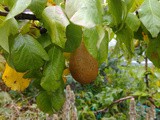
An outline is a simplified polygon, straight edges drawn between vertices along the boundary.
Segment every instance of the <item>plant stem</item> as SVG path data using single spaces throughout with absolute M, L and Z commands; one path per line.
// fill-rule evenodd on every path
M 149 58 L 145 57 L 145 70 L 146 72 L 145 77 L 146 87 L 149 88 L 149 84 L 148 73 L 147 74 L 148 70 L 148 59 Z
M 40 20 L 33 14 L 22 13 L 20 14 L 16 16 L 15 15 L 15 19 L 20 20 L 26 20 L 24 19 L 33 20 Z M 8 12 L 4 12 L 0 11 L 0 16 L 7 16 L 8 14 Z

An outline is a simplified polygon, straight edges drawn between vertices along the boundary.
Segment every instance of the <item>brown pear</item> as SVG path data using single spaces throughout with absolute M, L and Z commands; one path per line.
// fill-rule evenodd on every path
M 71 54 L 70 58 L 69 69 L 73 78 L 77 81 L 82 84 L 88 84 L 92 82 L 96 79 L 98 72 L 98 63 L 96 59 L 92 57 L 90 53 L 87 50 L 84 43 L 82 42 L 80 46 Z

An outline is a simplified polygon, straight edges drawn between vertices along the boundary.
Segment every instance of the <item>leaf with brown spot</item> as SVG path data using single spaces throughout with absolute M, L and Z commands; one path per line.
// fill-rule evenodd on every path
M 15 90 L 19 91 L 22 91 L 28 87 L 30 82 L 30 79 L 24 79 L 23 76 L 25 73 L 22 73 L 18 72 L 12 68 L 6 63 L 5 71 L 4 72 L 2 78 L 4 82 L 6 85 L 7 86 L 11 88 L 11 89 L 17 91 Z

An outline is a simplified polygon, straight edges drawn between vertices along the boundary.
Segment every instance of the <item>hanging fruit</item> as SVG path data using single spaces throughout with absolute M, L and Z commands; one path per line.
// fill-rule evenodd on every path
M 98 74 L 98 63 L 96 59 L 92 57 L 90 53 L 87 50 L 84 43 L 82 42 L 80 46 L 71 54 L 69 66 L 70 71 L 73 78 L 77 81 L 82 84 L 88 84 L 94 81 L 96 78 Z

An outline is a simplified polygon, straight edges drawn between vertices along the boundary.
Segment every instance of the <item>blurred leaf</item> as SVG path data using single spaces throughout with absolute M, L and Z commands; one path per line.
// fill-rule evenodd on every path
M 10 94 L 7 92 L 1 91 L 0 94 L 0 105 L 1 107 L 6 104 L 7 104 L 12 101 Z
M 44 112 L 49 114 L 53 114 L 55 110 L 53 109 L 51 101 L 51 96 L 47 94 L 49 93 L 46 91 L 41 91 L 38 95 L 36 99 L 36 101 L 38 108 Z
M 160 39 L 159 41 L 160 37 L 159 35 L 158 38 L 154 39 L 151 39 L 148 45 L 147 52 L 146 50 L 147 57 L 148 57 L 150 61 L 152 61 L 155 66 L 159 68 L 160 68 L 160 61 L 159 63 L 160 59 L 160 48 L 159 43 L 160 45 Z
M 136 32 L 139 28 L 141 23 L 140 22 L 140 21 L 137 16 L 131 13 L 129 13 L 126 19 L 126 23 L 127 25 L 131 30 Z
M 24 79 L 23 76 L 25 73 L 22 73 L 18 72 L 12 68 L 7 64 L 6 65 L 5 70 L 3 74 L 2 78 L 5 84 L 13 90 L 22 91 L 27 88 L 30 82 L 30 79 Z
M 66 29 L 66 33 L 67 41 L 66 42 L 64 51 L 67 52 L 72 52 L 77 48 L 78 48 L 82 40 L 82 28 L 79 26 L 75 25 L 71 23 L 71 24 L 68 25 Z
M 102 20 L 102 9 L 100 0 L 86 0 L 88 1 L 84 0 L 67 0 L 65 4 L 65 11 L 71 22 L 73 22 L 73 23 L 84 27 L 91 28 L 97 25 L 98 24 L 100 24 Z
M 51 37 L 53 43 L 63 48 L 65 47 L 66 37 L 66 33 L 65 35 L 66 28 L 69 23 L 68 19 L 67 18 L 63 12 L 64 11 L 60 8 L 62 7 L 56 6 L 50 6 L 46 8 L 45 8 L 42 14 L 42 19 L 44 23 L 44 24 L 48 31 Z
M 139 16 L 141 21 L 150 33 L 151 33 L 152 37 L 157 37 L 158 33 L 159 35 L 160 29 L 160 11 L 159 13 L 160 9 L 160 2 L 156 0 L 145 0 L 141 7 L 140 8 L 138 12 L 139 12 Z
M 114 23 L 116 26 L 120 24 L 122 21 L 122 17 L 123 13 L 122 8 L 122 4 L 121 0 L 108 0 L 107 3 L 108 1 L 109 13 L 111 13 L 112 17 L 114 21 Z
M 46 6 L 47 2 L 47 0 L 32 0 L 32 1 L 29 7 L 34 14 L 39 18 L 41 18 L 41 15 L 43 11 Z
M 30 5 L 31 1 L 32 0 L 17 0 L 14 4 L 6 18 L 6 20 L 10 19 L 14 17 L 22 12 Z
M 36 101 L 38 106 L 42 111 L 47 113 L 52 114 L 59 111 L 62 107 L 65 101 L 65 97 L 63 89 L 63 87 L 60 88 L 55 91 L 56 92 L 41 91 L 39 95 L 37 97 Z
M 26 72 L 28 70 L 37 69 L 41 67 L 44 63 L 44 60 L 49 60 L 48 54 L 46 52 L 40 44 L 39 42 L 29 35 L 23 35 L 19 34 L 16 38 L 10 41 L 10 54 L 9 58 L 13 65 L 16 70 L 22 72 Z
M 121 44 L 123 44 L 124 43 L 126 47 L 129 54 L 132 54 L 133 52 L 132 47 L 133 49 L 132 45 L 133 39 L 132 41 L 133 37 L 133 33 L 130 28 L 126 25 L 125 24 L 124 28 L 123 28 L 119 31 L 116 33 L 118 40 L 120 40 Z
M 61 4 L 60 3 L 64 2 L 64 0 L 54 0 L 57 5 Z
M 43 46 L 41 47 L 45 48 L 52 44 L 50 36 L 48 33 L 44 33 L 46 34 L 42 34 L 39 38 L 38 36 L 38 42 Z
M 9 7 L 9 8 L 13 8 L 11 7 L 18 1 L 16 0 L 0 0 L 0 3 Z
M 1 35 L 0 40 L 0 44 L 2 48 L 8 52 L 9 52 L 8 38 L 10 34 L 15 35 L 17 32 L 18 34 L 18 25 L 15 19 L 14 18 L 7 21 L 3 22 L 4 23 L 0 25 L 0 37 Z
M 62 50 L 58 47 L 57 46 L 53 46 L 49 51 L 48 53 L 50 58 L 51 59 L 47 62 L 45 68 L 44 66 L 43 76 L 41 80 L 41 85 L 45 90 L 55 92 L 58 88 L 62 86 L 63 82 L 62 78 L 62 74 L 65 66 L 65 61 Z
M 136 0 L 125 0 L 126 6 L 127 4 L 127 9 L 130 10 L 132 6 L 135 1 Z
M 65 101 L 65 96 L 64 92 L 63 87 L 60 87 L 59 89 L 54 92 L 51 98 L 51 102 L 54 109 L 58 112 L 62 107 Z
M 89 28 L 84 29 L 83 34 L 83 38 L 85 45 L 85 46 L 90 54 L 95 58 L 97 59 L 98 55 L 97 47 L 98 37 L 99 37 L 98 34 L 96 27 L 92 28 L 88 29 Z
M 139 8 L 144 1 L 145 0 L 134 0 L 134 2 L 130 10 L 130 12 L 134 12 L 139 9 Z
M 101 31 L 101 33 L 99 33 L 99 37 L 101 37 L 99 41 L 98 40 L 99 45 L 98 50 L 98 59 L 99 65 L 100 65 L 107 60 L 108 52 L 108 44 L 109 40 L 108 36 L 108 32 L 103 30 L 104 29 L 98 31 Z

